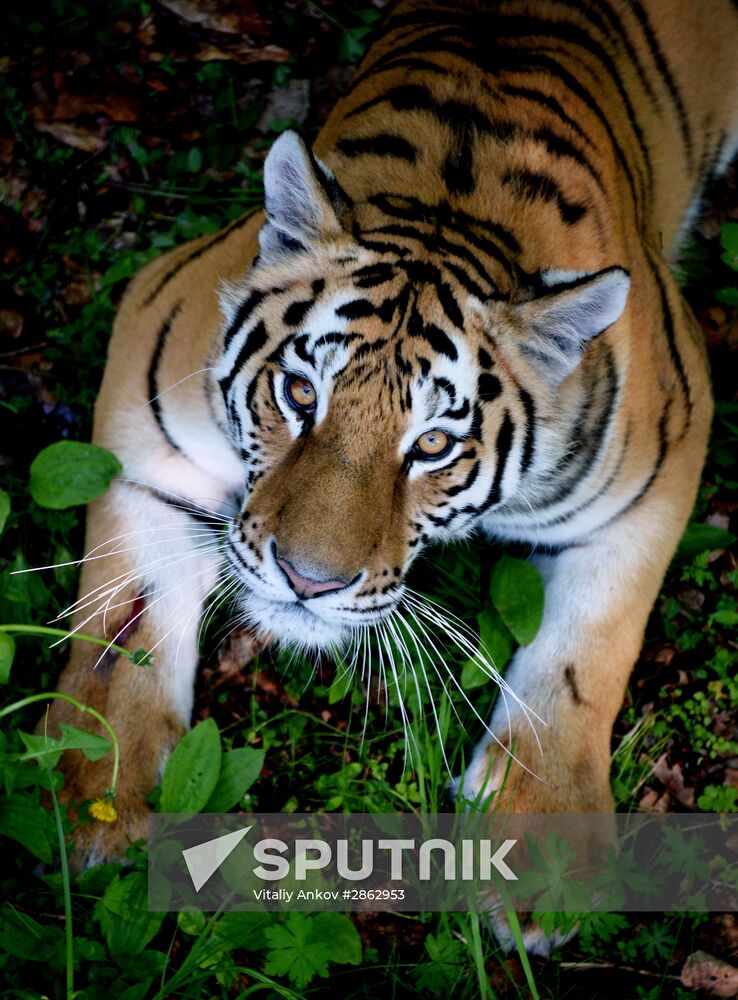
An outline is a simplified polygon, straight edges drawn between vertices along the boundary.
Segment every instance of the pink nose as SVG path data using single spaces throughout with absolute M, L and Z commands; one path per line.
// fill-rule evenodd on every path
M 346 584 L 340 580 L 317 581 L 303 576 L 285 559 L 277 558 L 278 564 L 287 577 L 292 588 L 299 597 L 310 598 L 332 591 L 344 588 Z

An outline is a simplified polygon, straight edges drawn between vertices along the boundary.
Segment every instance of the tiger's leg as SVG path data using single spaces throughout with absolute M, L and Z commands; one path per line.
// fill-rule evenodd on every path
M 480 743 L 464 776 L 461 791 L 466 800 L 486 801 L 486 807 L 521 813 L 612 812 L 613 800 L 609 782 L 612 725 L 621 706 L 628 678 L 640 649 L 646 622 L 693 505 L 707 438 L 707 416 L 696 431 L 671 450 L 649 490 L 632 507 L 585 540 L 554 555 L 536 559 L 546 584 L 544 618 L 537 637 L 528 647 L 519 649 L 505 677 L 514 692 L 544 722 L 529 721 L 511 699 L 498 701 L 490 726 L 500 743 L 488 736 Z M 550 946 L 538 928 L 530 926 L 527 944 L 530 950 L 546 954 Z M 511 760 L 499 744 L 507 746 L 530 772 Z
M 88 510 L 87 550 L 73 626 L 78 633 L 103 638 L 131 650 L 152 651 L 150 666 L 137 666 L 124 656 L 82 640 L 73 640 L 70 660 L 60 679 L 59 689 L 100 712 L 113 727 L 120 743 L 121 765 L 115 804 L 119 819 L 111 824 L 96 822 L 78 827 L 76 861 L 80 866 L 123 855 L 128 841 L 146 835 L 147 795 L 158 782 L 168 754 L 189 727 L 198 654 L 197 639 L 203 603 L 218 576 L 217 536 L 210 525 L 199 524 L 187 513 L 134 486 L 116 481 L 106 496 L 91 504 Z M 77 803 L 100 798 L 111 782 L 112 754 L 92 763 L 77 751 L 65 753 L 60 764 L 66 776 L 62 797 Z M 52 736 L 60 721 L 106 734 L 92 719 L 65 702 L 53 701 L 48 724 Z M 43 732 L 48 720 L 42 719 L 38 729 Z

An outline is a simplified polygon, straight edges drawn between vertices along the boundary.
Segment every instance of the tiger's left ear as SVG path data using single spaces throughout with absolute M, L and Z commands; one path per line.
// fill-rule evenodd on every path
M 595 274 L 573 277 L 567 274 L 567 280 L 552 285 L 551 289 L 536 298 L 513 307 L 512 313 L 526 335 L 519 345 L 527 360 L 538 368 L 544 380 L 553 385 L 559 384 L 574 370 L 581 360 L 583 350 L 587 343 L 598 336 L 619 319 L 624 310 L 630 285 L 630 275 L 621 267 L 609 267 Z M 547 283 L 554 279 L 554 273 L 549 272 Z
M 329 169 L 314 157 L 296 131 L 286 131 L 276 140 L 266 158 L 264 166 L 265 207 L 267 220 L 259 235 L 260 261 L 270 264 L 276 263 L 295 253 L 305 252 L 313 241 L 343 232 L 340 217 L 349 209 L 348 201 Z

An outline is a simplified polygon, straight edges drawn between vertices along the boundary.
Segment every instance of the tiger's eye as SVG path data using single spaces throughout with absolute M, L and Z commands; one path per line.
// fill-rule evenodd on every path
M 431 430 L 421 435 L 415 442 L 415 449 L 422 455 L 431 458 L 438 457 L 446 451 L 451 443 L 449 436 L 442 431 L 438 430 Z
M 300 377 L 294 377 L 287 380 L 286 393 L 288 401 L 298 410 L 310 410 L 316 406 L 317 396 L 313 386 L 308 380 Z

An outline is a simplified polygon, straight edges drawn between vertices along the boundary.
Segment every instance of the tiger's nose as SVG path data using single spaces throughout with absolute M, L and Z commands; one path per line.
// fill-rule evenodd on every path
M 299 597 L 307 599 L 326 593 L 345 588 L 346 582 L 339 580 L 331 580 L 321 581 L 312 579 L 301 575 L 288 560 L 277 557 L 276 561 L 289 581 L 291 587 Z

